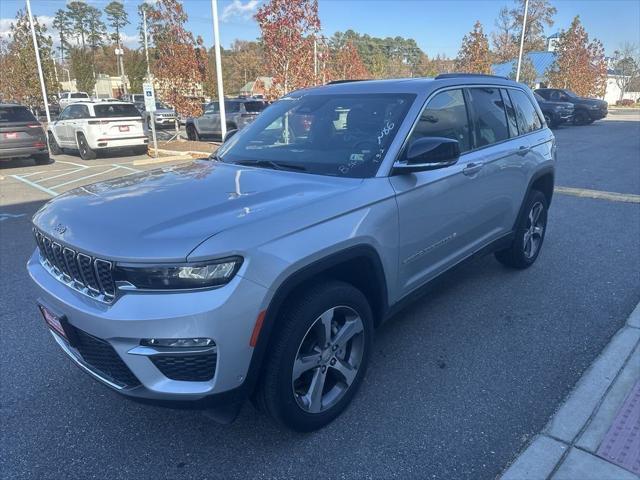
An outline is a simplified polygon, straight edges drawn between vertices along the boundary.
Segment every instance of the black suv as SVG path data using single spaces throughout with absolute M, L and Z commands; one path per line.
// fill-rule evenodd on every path
M 534 91 L 546 100 L 552 101 L 567 102 L 573 104 L 575 109 L 573 120 L 575 125 L 582 125 L 589 124 L 599 119 L 605 118 L 608 113 L 608 105 L 606 101 L 592 98 L 581 97 L 569 90 L 565 89 L 541 88 Z
M 536 93 L 533 94 L 544 116 L 546 123 L 550 128 L 554 128 L 563 123 L 572 121 L 574 114 L 574 105 L 568 102 L 552 101 L 545 100 L 543 97 Z

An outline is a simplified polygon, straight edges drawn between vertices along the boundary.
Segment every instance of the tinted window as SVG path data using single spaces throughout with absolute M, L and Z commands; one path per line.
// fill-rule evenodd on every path
M 12 107 L 0 107 L 0 123 L 17 122 L 37 122 L 36 118 L 33 115 L 27 108 L 20 106 Z
M 67 107 L 61 112 L 59 116 L 59 120 L 63 120 L 69 118 L 70 112 L 70 107 Z
M 94 109 L 96 117 L 104 118 L 105 117 L 139 117 L 140 113 L 136 107 L 132 104 L 107 104 L 103 105 L 95 105 Z
M 68 118 L 73 119 L 80 119 L 89 117 L 89 111 L 87 105 L 73 105 L 69 107 Z
M 239 112 L 240 108 L 240 103 L 238 102 L 225 102 L 225 108 L 226 112 L 235 113 Z
M 542 96 L 535 92 L 534 93 L 534 98 L 539 102 L 544 102 L 545 100 Z
M 505 109 L 507 117 L 510 136 L 514 137 L 518 135 L 518 131 L 515 110 L 506 89 L 501 89 L 502 98 L 505 104 Z
M 470 131 L 466 107 L 462 90 L 450 90 L 439 93 L 432 98 L 422 112 L 414 130 L 409 141 L 419 138 L 426 137 L 444 137 L 454 139 L 458 141 L 460 145 L 460 151 L 463 152 L 470 149 Z
M 518 127 L 520 134 L 528 133 L 540 129 L 542 126 L 540 119 L 530 99 L 522 90 L 510 89 L 509 94 L 514 105 Z
M 501 95 L 498 88 L 471 88 L 469 93 L 471 108 L 470 108 L 475 137 L 475 147 L 481 147 L 505 140 L 509 138 L 506 115 Z
M 88 94 L 84 93 L 71 93 L 70 96 L 70 98 L 77 98 L 75 99 L 82 98 L 87 99 L 89 98 Z
M 252 113 L 257 113 L 263 111 L 266 106 L 267 105 L 263 102 L 253 101 L 248 101 L 250 102 L 245 102 L 244 105 L 246 111 Z
M 246 164 L 266 168 L 279 168 L 316 174 L 361 178 L 375 175 L 407 112 L 416 96 L 411 94 L 332 94 L 328 95 L 306 95 L 299 97 L 286 97 L 263 111 L 256 120 L 220 148 L 218 155 L 222 162 Z

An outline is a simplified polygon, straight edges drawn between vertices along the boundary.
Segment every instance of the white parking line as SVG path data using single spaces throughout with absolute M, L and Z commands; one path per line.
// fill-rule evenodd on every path
M 57 160 L 56 163 L 60 163 L 73 165 L 79 167 L 86 168 L 90 168 L 90 166 L 85 165 L 67 161 Z
M 129 170 L 133 172 L 138 173 L 142 171 L 142 170 L 137 169 L 133 168 L 123 165 L 116 164 L 112 164 L 112 166 L 117 167 L 124 169 Z
M 58 195 L 58 193 L 51 189 L 42 186 L 37 184 L 18 175 L 11 175 L 11 177 L 44 192 L 52 196 L 54 196 Z
M 86 176 L 56 185 L 51 188 L 58 188 L 69 184 L 74 183 L 85 180 L 89 178 L 90 178 L 102 175 L 109 173 L 118 169 L 120 167 L 115 167 L 110 169 L 103 172 L 99 172 L 91 175 Z
M 63 173 L 50 177 L 39 179 L 38 182 L 43 183 L 41 182 L 46 182 L 54 179 L 60 177 L 76 173 L 85 170 L 83 169 L 74 169 L 74 170 Z

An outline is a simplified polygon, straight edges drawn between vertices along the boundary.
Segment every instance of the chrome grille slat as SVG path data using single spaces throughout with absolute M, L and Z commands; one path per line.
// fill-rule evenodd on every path
M 116 293 L 115 283 L 113 279 L 113 264 L 109 261 L 88 255 L 54 241 L 34 228 L 34 234 L 41 258 L 41 262 L 55 277 L 76 290 L 104 302 L 109 303 L 115 299 Z

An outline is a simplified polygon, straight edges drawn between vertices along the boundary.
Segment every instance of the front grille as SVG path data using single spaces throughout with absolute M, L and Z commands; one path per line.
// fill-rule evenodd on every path
M 118 354 L 108 342 L 93 336 L 75 327 L 71 327 L 75 336 L 75 347 L 80 354 L 85 363 L 93 369 L 100 375 L 111 381 L 124 387 L 131 387 L 139 385 L 139 381 L 122 360 Z
M 155 355 L 150 357 L 151 361 L 160 371 L 164 375 L 169 379 L 183 381 L 207 381 L 212 379 L 216 370 L 217 356 L 215 352 L 210 354 L 188 355 Z
M 103 301 L 110 302 L 115 298 L 116 289 L 113 277 L 113 264 L 106 260 L 90 256 L 63 245 L 51 239 L 34 228 L 35 238 L 44 264 L 54 275 L 77 290 Z

